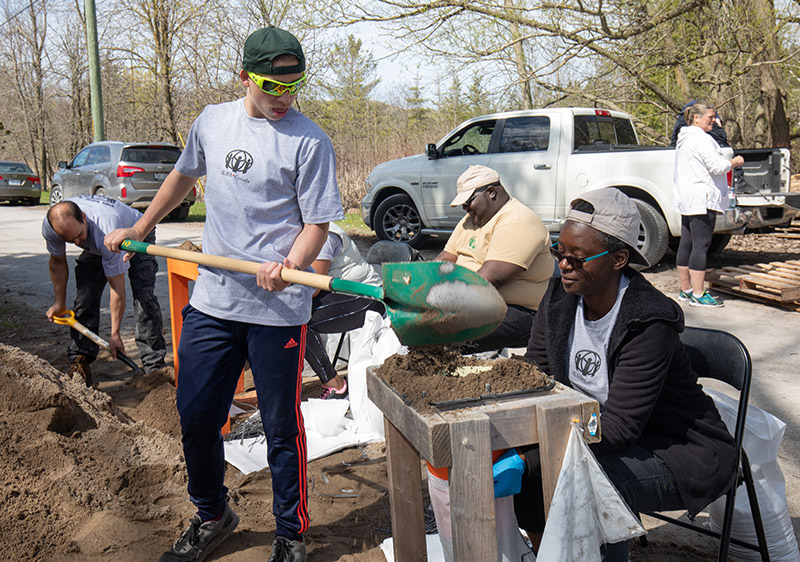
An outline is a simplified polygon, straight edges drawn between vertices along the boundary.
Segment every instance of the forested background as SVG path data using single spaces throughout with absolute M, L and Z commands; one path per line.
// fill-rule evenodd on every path
M 642 143 L 666 145 L 677 113 L 689 99 L 706 99 L 717 107 L 734 148 L 798 146 L 800 106 L 800 0 L 396 0 L 98 0 L 97 9 L 106 135 L 111 140 L 183 142 L 191 123 L 206 104 L 230 100 L 244 94 L 237 77 L 243 41 L 255 28 L 271 24 L 291 30 L 300 38 L 306 52 L 310 82 L 298 98 L 298 106 L 331 136 L 337 152 L 344 207 L 358 207 L 368 170 L 382 161 L 418 153 L 466 118 L 496 110 L 578 105 L 620 109 L 634 114 Z M 84 12 L 82 0 L 7 0 L 0 15 L 0 159 L 25 160 L 48 184 L 58 160 L 67 160 L 93 139 Z M 376 41 L 384 49 L 413 53 L 424 65 L 441 70 L 435 80 L 412 71 L 388 94 L 377 100 Z M 365 23 L 380 33 L 358 36 Z M 794 151 L 793 169 L 798 170 L 800 151 Z

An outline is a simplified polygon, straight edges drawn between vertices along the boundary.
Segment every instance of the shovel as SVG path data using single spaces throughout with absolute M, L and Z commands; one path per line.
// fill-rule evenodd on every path
M 71 310 L 66 310 L 59 315 L 53 317 L 53 321 L 58 324 L 69 326 L 82 334 L 104 349 L 110 352 L 110 344 L 75 319 L 75 313 Z M 137 374 L 141 373 L 142 369 L 131 359 L 121 352 L 117 352 L 117 359 L 129 366 Z
M 299 284 L 333 292 L 367 297 L 384 303 L 391 321 L 391 326 L 402 344 L 409 346 L 442 344 L 465 341 L 483 336 L 493 331 L 505 318 L 506 304 L 494 287 L 478 274 L 466 268 L 450 262 L 409 262 L 405 263 L 387 263 L 383 265 L 384 285 L 380 287 L 308 272 L 283 268 L 280 273 L 284 282 Z M 176 259 L 202 265 L 255 275 L 261 263 L 165 247 L 132 240 L 124 240 L 120 246 L 122 250 Z

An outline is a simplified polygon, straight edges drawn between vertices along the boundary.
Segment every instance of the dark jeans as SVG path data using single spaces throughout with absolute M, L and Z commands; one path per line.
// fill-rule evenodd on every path
M 705 271 L 707 263 L 707 256 L 716 222 L 717 212 L 709 210 L 705 215 L 696 215 L 682 216 L 681 223 L 681 236 L 676 257 L 676 265 L 695 271 Z
M 183 323 L 178 353 L 179 359 L 177 402 L 181 425 L 183 446 L 188 475 L 188 492 L 202 519 L 207 520 L 218 516 L 223 510 L 227 490 L 224 485 L 225 461 L 221 429 L 226 422 L 238 380 L 246 361 L 251 368 L 268 449 L 267 456 L 273 489 L 273 511 L 276 521 L 276 535 L 295 540 L 308 528 L 306 435 L 300 405 L 300 395 L 306 326 L 266 326 L 213 318 L 187 305 L 183 310 Z
M 618 454 L 601 456 L 597 460 L 609 478 L 633 512 L 638 513 L 684 509 L 685 505 L 679 494 L 674 475 L 658 456 L 637 444 Z M 541 533 L 544 529 L 545 520 L 544 515 L 541 469 L 539 462 L 538 449 L 534 449 L 525 454 L 527 465 L 521 492 L 515 496 L 515 511 L 520 527 L 531 533 Z M 624 562 L 628 560 L 628 540 L 623 542 L 604 545 L 602 550 L 604 562 Z
M 340 294 L 323 291 L 312 300 L 312 315 L 308 325 L 308 332 L 306 342 L 306 360 L 324 385 L 337 375 L 319 335 L 323 333 L 344 333 L 361 327 L 364 323 L 366 312 L 372 310 L 385 315 L 385 306 L 378 301 L 351 295 Z
M 161 309 L 155 293 L 155 283 L 158 264 L 154 255 L 136 254 L 131 258 L 128 273 L 134 304 L 135 326 L 134 333 L 143 368 L 147 372 L 165 366 L 166 344 L 162 333 L 163 323 Z M 102 265 L 101 256 L 83 251 L 76 261 L 75 271 L 77 292 L 73 308 L 76 316 L 76 320 L 95 333 L 99 333 L 101 300 L 107 281 Z M 70 361 L 80 355 L 86 356 L 91 361 L 95 360 L 99 351 L 99 346 L 75 330 L 70 330 L 72 342 L 67 350 Z M 151 232 L 144 240 L 155 244 L 155 233 Z
M 497 350 L 508 347 L 527 347 L 531 332 L 533 321 L 536 311 L 517 305 L 508 305 L 507 312 L 501 324 L 493 331 L 484 337 L 472 340 L 461 346 L 459 350 L 462 354 L 474 353 Z

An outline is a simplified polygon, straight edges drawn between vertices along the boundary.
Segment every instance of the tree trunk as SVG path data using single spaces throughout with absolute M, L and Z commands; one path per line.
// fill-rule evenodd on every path
M 776 41 L 775 16 L 773 0 L 754 0 L 752 18 L 754 28 L 751 36 L 755 50 L 754 62 L 760 63 L 757 71 L 760 79 L 759 96 L 757 112 L 757 130 L 759 143 L 763 146 L 772 147 L 790 147 L 789 125 L 785 110 L 786 98 L 786 84 L 778 64 L 782 57 L 781 49 Z M 762 44 L 764 48 L 757 48 Z
M 512 16 L 509 22 L 509 26 L 513 43 L 514 59 L 516 68 L 519 78 L 519 82 L 521 89 L 521 94 L 523 109 L 533 109 L 532 94 L 530 84 L 529 75 L 523 46 L 522 37 L 518 24 L 514 21 Z M 511 14 L 515 8 L 512 0 L 505 0 L 505 9 Z

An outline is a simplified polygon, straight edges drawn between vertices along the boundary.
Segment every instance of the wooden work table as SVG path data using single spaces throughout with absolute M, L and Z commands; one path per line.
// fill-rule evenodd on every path
M 485 400 L 468 407 L 421 413 L 405 403 L 375 372 L 375 366 L 367 369 L 367 395 L 384 414 L 388 475 L 395 560 L 401 562 L 426 560 L 422 490 L 421 458 L 435 467 L 449 467 L 449 481 L 454 558 L 460 562 L 489 562 L 497 559 L 491 451 L 536 443 L 540 446 L 545 504 L 545 513 L 548 513 L 567 443 L 571 420 L 578 417 L 586 428 L 592 414 L 600 412 L 598 403 L 579 392 L 559 384 L 552 390 L 498 399 Z M 599 441 L 599 430 L 596 436 L 584 436 L 588 442 Z

